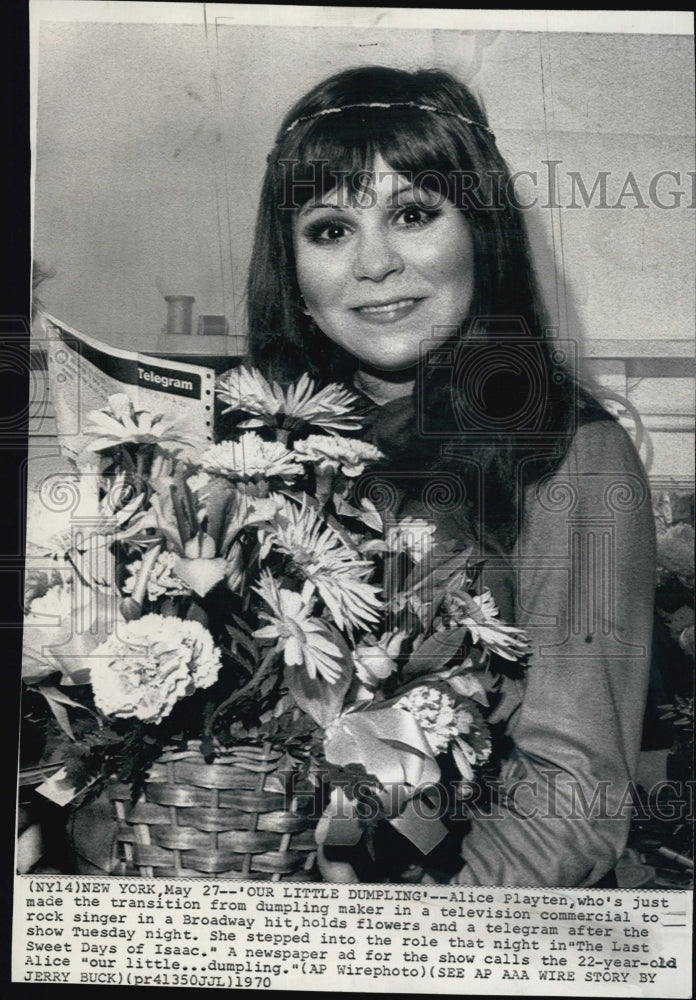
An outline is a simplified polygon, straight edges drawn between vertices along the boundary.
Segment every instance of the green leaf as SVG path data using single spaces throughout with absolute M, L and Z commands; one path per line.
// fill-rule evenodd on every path
M 207 532 L 213 539 L 216 545 L 219 546 L 223 529 L 230 509 L 232 496 L 232 488 L 226 480 L 215 479 L 208 485 L 206 504 L 207 526 Z
M 93 714 L 87 707 L 73 700 L 57 688 L 49 685 L 42 685 L 38 689 L 44 696 L 60 727 L 71 740 L 75 738 L 67 710 L 66 706 L 74 707 Z
M 258 662 L 258 647 L 254 640 L 247 634 L 233 625 L 226 623 L 225 628 L 232 641 L 232 651 L 234 655 L 241 656 L 255 664 Z
M 370 502 L 363 498 L 361 508 L 356 508 L 349 503 L 338 493 L 334 493 L 333 500 L 335 510 L 338 516 L 350 517 L 358 520 L 376 532 L 381 532 L 383 528 L 383 524 L 381 516 Z
M 425 640 L 417 650 L 413 652 L 403 670 L 402 677 L 410 679 L 421 674 L 437 672 L 445 667 L 459 652 L 469 630 L 467 626 L 460 626 L 455 628 L 447 629 L 437 633 Z

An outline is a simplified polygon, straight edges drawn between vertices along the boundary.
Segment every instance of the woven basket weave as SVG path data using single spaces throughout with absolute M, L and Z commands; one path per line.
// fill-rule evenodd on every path
M 298 810 L 296 798 L 289 801 L 282 775 L 277 771 L 282 754 L 267 747 L 244 746 L 232 748 L 207 765 L 201 755 L 198 743 L 190 743 L 187 750 L 167 752 L 151 768 L 143 796 L 133 806 L 129 786 L 112 781 L 109 791 L 118 823 L 117 838 L 120 859 L 116 874 L 170 877 L 178 876 L 305 881 L 317 879 L 314 823 Z

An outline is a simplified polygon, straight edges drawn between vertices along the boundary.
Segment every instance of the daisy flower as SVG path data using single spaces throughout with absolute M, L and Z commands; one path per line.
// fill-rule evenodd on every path
M 200 463 L 204 471 L 238 482 L 266 480 L 274 477 L 282 479 L 284 483 L 290 484 L 295 477 L 303 473 L 303 467 L 282 443 L 276 441 L 266 442 L 255 432 L 246 432 L 237 442 L 227 441 L 211 446 L 201 456 Z
M 224 411 L 241 410 L 252 414 L 253 418 L 241 426 L 253 427 L 265 424 L 287 428 L 303 423 L 308 423 L 332 432 L 359 428 L 361 422 L 359 416 L 350 412 L 357 400 L 355 394 L 337 384 L 331 384 L 315 392 L 315 384 L 306 373 L 295 383 L 284 390 L 276 381 L 270 384 L 258 370 L 241 367 L 232 370 L 219 377 L 216 389 L 218 397 L 227 405 Z
M 526 655 L 529 651 L 529 641 L 522 629 L 502 623 L 499 619 L 499 610 L 489 590 L 486 588 L 481 595 L 470 595 L 463 591 L 453 591 L 447 594 L 442 604 L 443 614 L 450 626 L 467 626 L 474 642 L 480 643 L 493 653 L 509 660 L 516 660 Z
M 384 457 L 376 447 L 366 442 L 342 437 L 325 435 L 311 435 L 305 439 L 295 443 L 294 450 L 302 460 L 315 463 L 320 472 L 341 470 L 347 477 L 357 477 L 362 473 L 366 464 L 375 462 Z
M 256 591 L 271 609 L 270 613 L 262 611 L 259 616 L 270 623 L 256 630 L 254 636 L 261 639 L 277 639 L 286 663 L 290 666 L 304 666 L 310 678 L 315 679 L 318 673 L 331 685 L 341 676 L 341 650 L 328 636 L 326 626 L 321 620 L 312 617 L 312 611 L 314 587 L 307 580 L 301 594 L 278 587 L 270 572 L 266 571 L 261 576 Z
M 311 507 L 304 505 L 300 507 L 285 501 L 282 509 L 275 517 L 270 528 L 261 529 L 263 559 L 272 546 L 289 555 L 306 580 L 313 582 L 339 628 L 351 627 L 365 629 L 378 620 L 380 607 L 378 596 L 379 589 L 366 581 L 365 577 L 373 568 L 371 562 L 361 559 L 339 534 L 329 527 Z
M 130 397 L 124 393 L 117 393 L 108 397 L 108 407 L 90 412 L 87 416 L 90 423 L 84 432 L 93 438 L 85 446 L 87 451 L 96 452 L 126 444 L 157 444 L 161 446 L 175 444 L 191 444 L 191 440 L 178 430 L 176 422 L 166 419 L 163 414 L 144 410 L 136 411 Z

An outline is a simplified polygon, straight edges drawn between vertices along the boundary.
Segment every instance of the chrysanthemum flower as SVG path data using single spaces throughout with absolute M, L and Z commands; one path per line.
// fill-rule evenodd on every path
M 258 369 L 239 366 L 224 373 L 217 379 L 216 394 L 227 405 L 223 413 L 235 410 L 239 410 L 265 417 L 275 416 L 281 406 L 271 386 Z M 257 426 L 263 422 L 259 421 Z
M 198 622 L 151 614 L 119 626 L 118 633 L 111 636 L 94 650 L 92 657 L 91 681 L 96 705 L 104 714 L 125 718 L 135 717 L 147 723 L 158 723 L 169 714 L 179 700 L 213 684 L 217 678 L 221 662 L 220 655 L 209 632 Z
M 173 596 L 190 594 L 190 589 L 174 572 L 174 566 L 179 557 L 173 552 L 160 552 L 150 573 L 147 584 L 147 591 L 148 597 L 152 602 L 162 595 Z M 138 559 L 128 565 L 129 576 L 125 579 L 122 588 L 124 594 L 131 594 L 143 561 Z
M 319 471 L 336 471 L 339 467 L 347 477 L 356 477 L 362 473 L 366 464 L 378 461 L 384 456 L 375 446 L 358 440 L 330 435 L 312 435 L 294 444 L 294 452 L 304 461 L 315 463 Z
M 266 571 L 261 574 L 257 591 L 270 607 L 271 612 L 261 612 L 261 617 L 270 623 L 256 630 L 254 634 L 257 639 L 277 639 L 286 663 L 291 666 L 304 666 L 310 678 L 315 679 L 318 673 L 331 685 L 341 676 L 341 650 L 328 636 L 326 626 L 321 620 L 312 617 L 312 611 L 314 587 L 306 581 L 301 594 L 278 587 L 270 572 Z
M 109 406 L 103 409 L 90 411 L 87 416 L 90 423 L 86 428 L 86 433 L 93 438 L 85 446 L 87 451 L 95 452 L 125 444 L 157 444 L 161 446 L 176 444 L 190 444 L 191 440 L 178 429 L 176 422 L 165 418 L 162 413 L 152 413 L 146 410 L 136 411 L 130 397 L 124 393 L 109 395 Z
M 210 447 L 201 455 L 200 462 L 203 469 L 209 473 L 222 476 L 237 482 L 247 482 L 280 478 L 287 484 L 291 483 L 295 477 L 303 474 L 303 468 L 292 453 L 281 442 L 264 440 L 255 432 L 247 432 L 241 436 L 240 441 L 225 441 Z
M 239 367 L 226 373 L 219 378 L 216 391 L 219 398 L 228 405 L 224 411 L 241 410 L 253 414 L 252 418 L 241 426 L 252 427 L 265 424 L 287 428 L 306 423 L 331 431 L 353 430 L 360 426 L 360 417 L 350 412 L 357 401 L 355 394 L 335 383 L 315 392 L 315 384 L 306 373 L 296 382 L 285 390 L 274 381 L 271 385 L 258 370 Z
M 501 622 L 498 618 L 499 610 L 489 590 L 486 588 L 481 595 L 470 595 L 463 591 L 454 591 L 447 594 L 443 603 L 442 609 L 449 625 L 468 627 L 474 643 L 481 643 L 491 652 L 509 660 L 519 659 L 529 653 L 529 641 L 522 629 Z
M 373 570 L 370 561 L 361 559 L 339 534 L 329 527 L 311 507 L 305 505 L 301 507 L 286 501 L 282 509 L 273 520 L 271 528 L 264 528 L 259 532 L 263 539 L 262 556 L 266 555 L 271 546 L 288 554 L 306 579 L 314 584 L 339 628 L 351 627 L 365 629 L 378 620 L 380 608 L 377 588 L 364 579 Z

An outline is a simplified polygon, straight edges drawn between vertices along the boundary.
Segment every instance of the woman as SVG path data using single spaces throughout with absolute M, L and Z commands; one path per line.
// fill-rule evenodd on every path
M 505 618 L 525 628 L 533 646 L 525 679 L 506 678 L 491 718 L 504 729 L 508 744 L 493 816 L 475 816 L 461 846 L 462 867 L 453 877 L 462 884 L 580 886 L 602 884 L 625 846 L 647 685 L 653 596 L 654 529 L 645 475 L 628 436 L 564 367 L 563 351 L 546 334 L 546 321 L 520 211 L 509 182 L 509 173 L 483 112 L 467 89 L 447 73 L 371 67 L 342 72 L 318 85 L 287 113 L 268 159 L 248 289 L 251 361 L 276 379 L 290 380 L 306 370 L 322 382 L 344 380 L 363 394 L 373 437 L 389 457 L 394 515 L 427 512 L 443 535 L 474 540 L 486 559 L 484 574 Z M 327 878 L 350 879 L 354 871 L 323 860 Z

